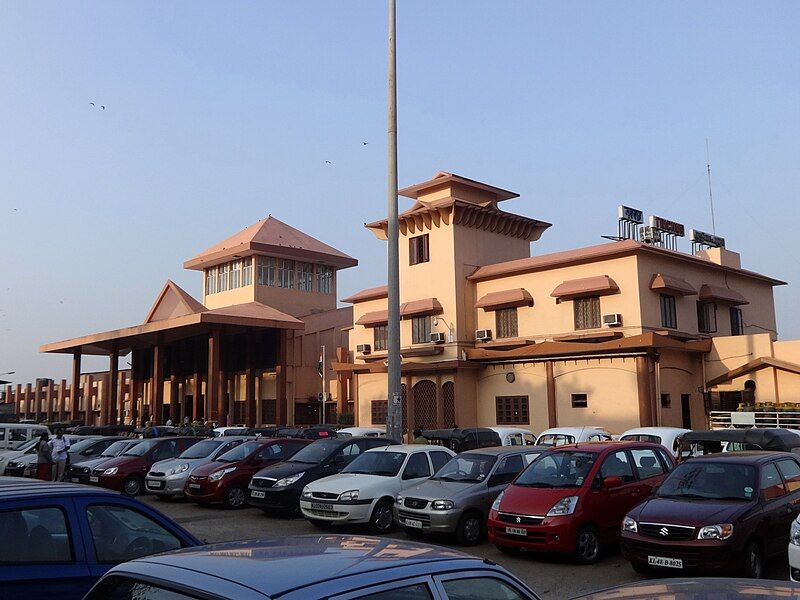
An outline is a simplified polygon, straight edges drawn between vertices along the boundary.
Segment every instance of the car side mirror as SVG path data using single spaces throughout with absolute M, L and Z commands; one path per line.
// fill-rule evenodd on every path
M 603 489 L 611 489 L 622 486 L 623 482 L 621 478 L 617 476 L 608 476 L 603 479 L 602 485 Z

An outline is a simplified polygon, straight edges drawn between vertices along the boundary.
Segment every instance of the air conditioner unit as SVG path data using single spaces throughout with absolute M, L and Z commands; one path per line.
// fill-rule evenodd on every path
M 439 332 L 432 332 L 429 336 L 429 341 L 432 343 L 440 344 L 446 341 L 445 333 Z
M 608 327 L 622 326 L 622 314 L 608 314 L 603 316 L 603 324 Z
M 475 337 L 477 341 L 488 341 L 492 339 L 492 334 L 491 330 L 487 329 L 479 329 L 475 331 Z
M 361 354 L 370 354 L 371 352 L 371 345 L 369 344 L 361 344 L 357 345 L 357 352 Z

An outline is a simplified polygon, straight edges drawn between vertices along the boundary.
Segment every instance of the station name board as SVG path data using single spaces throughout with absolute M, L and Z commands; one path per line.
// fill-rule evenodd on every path
M 711 247 L 725 248 L 725 239 L 721 237 L 698 230 L 690 229 L 690 240 L 695 243 Z
M 622 205 L 618 206 L 618 219 L 638 224 L 644 224 L 644 216 L 642 211 L 629 207 Z
M 651 227 L 665 233 L 680 237 L 685 237 L 685 229 L 683 224 L 656 216 L 650 216 L 649 223 Z

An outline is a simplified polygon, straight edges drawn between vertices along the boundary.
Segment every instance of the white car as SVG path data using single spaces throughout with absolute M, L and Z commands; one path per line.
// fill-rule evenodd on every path
M 3 475 L 6 466 L 10 462 L 20 458 L 27 454 L 37 454 L 36 446 L 41 439 L 36 438 L 27 442 L 26 442 L 15 450 L 5 450 L 0 453 L 0 475 Z
M 497 432 L 500 437 L 502 446 L 535 445 L 536 443 L 536 436 L 529 430 L 521 428 L 509 427 L 488 427 L 493 431 Z
M 650 442 L 660 444 L 669 450 L 672 455 L 678 457 L 678 451 L 682 437 L 691 430 L 682 428 L 664 427 L 640 427 L 627 430 L 619 437 L 620 441 L 627 441 Z
M 792 523 L 790 533 L 790 542 L 788 548 L 788 554 L 790 577 L 791 581 L 800 583 L 800 515 Z
M 382 428 L 366 427 L 350 427 L 337 430 L 337 437 L 358 437 L 362 436 L 371 437 L 378 437 L 386 435 L 386 430 Z
M 542 432 L 537 440 L 537 445 L 553 446 L 557 446 L 582 442 L 591 442 L 608 441 L 612 440 L 611 434 L 601 428 L 592 426 L 586 426 L 584 427 L 561 427 L 548 429 Z
M 428 478 L 448 462 L 456 454 L 451 450 L 442 446 L 409 444 L 405 445 L 391 445 L 367 450 L 356 458 L 340 473 L 312 482 L 303 489 L 300 501 L 300 508 L 305 518 L 314 525 L 323 528 L 336 523 L 368 523 L 374 533 L 386 533 L 393 527 L 393 504 L 398 493 Z

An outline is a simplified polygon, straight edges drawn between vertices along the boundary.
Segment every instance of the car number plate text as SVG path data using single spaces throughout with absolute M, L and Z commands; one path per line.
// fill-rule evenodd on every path
M 99 476 L 90 476 L 89 480 L 91 483 L 95 483 L 99 482 Z
M 523 528 L 511 527 L 506 527 L 506 532 L 507 534 L 523 536 L 527 536 L 527 530 Z
M 311 505 L 312 510 L 332 511 L 334 507 L 333 508 L 333 504 L 329 503 L 318 503 L 312 502 Z
M 146 483 L 148 488 L 153 489 L 161 489 L 163 486 L 163 482 L 159 481 L 147 481 Z
M 265 498 L 265 492 L 261 491 L 251 491 L 251 497 L 256 498 Z
M 410 519 L 405 519 L 404 524 L 408 527 L 418 529 L 422 529 L 423 525 L 422 521 L 418 520 Z
M 652 556 L 648 556 L 648 564 L 651 566 L 655 566 L 679 569 L 683 569 L 682 559 L 677 559 L 664 557 Z
M 201 485 L 199 484 L 189 484 L 189 486 L 187 486 L 191 489 L 197 490 L 201 489 Z

